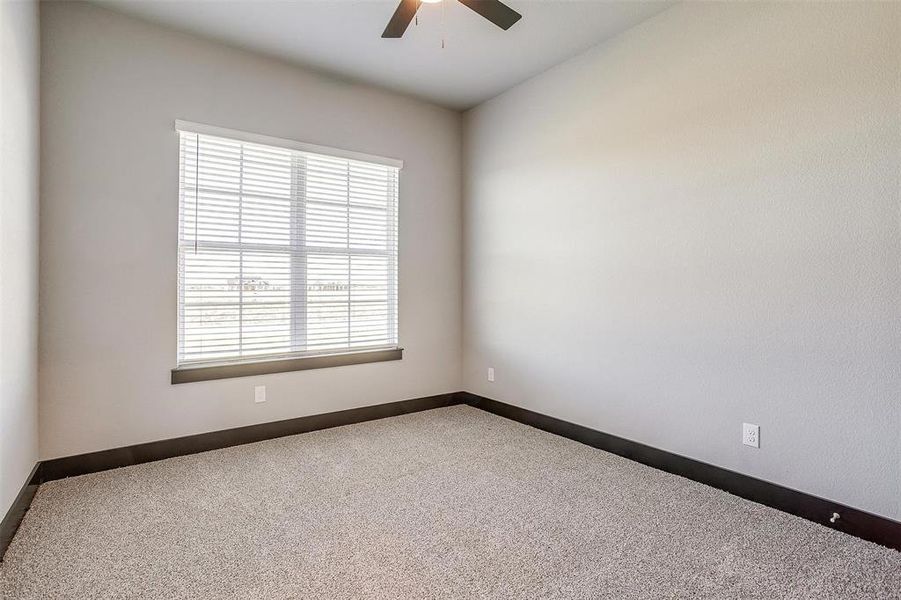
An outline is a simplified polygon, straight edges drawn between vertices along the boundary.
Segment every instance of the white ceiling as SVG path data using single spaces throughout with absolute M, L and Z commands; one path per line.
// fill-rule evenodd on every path
M 421 6 L 418 26 L 411 25 L 402 39 L 392 40 L 379 37 L 400 0 L 95 0 L 99 4 L 126 13 L 349 78 L 411 94 L 451 108 L 467 109 L 484 101 L 546 69 L 666 9 L 673 1 L 535 0 L 505 0 L 524 17 L 508 31 L 501 30 L 455 0 Z M 442 30 L 447 43 L 441 48 Z

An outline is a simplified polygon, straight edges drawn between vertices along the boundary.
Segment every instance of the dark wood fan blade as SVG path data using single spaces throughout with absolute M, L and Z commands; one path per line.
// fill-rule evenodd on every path
M 458 0 L 463 4 L 501 28 L 507 30 L 519 20 L 523 16 L 498 0 Z
M 421 0 L 402 0 L 390 20 L 381 37 L 384 38 L 401 38 L 414 17 L 421 4 Z

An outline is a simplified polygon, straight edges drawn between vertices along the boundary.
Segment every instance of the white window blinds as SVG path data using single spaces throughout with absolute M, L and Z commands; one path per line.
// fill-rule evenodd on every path
M 399 166 L 395 161 L 337 151 L 328 154 L 304 150 L 310 146 L 268 138 L 224 130 L 222 135 L 209 134 L 210 127 L 179 123 L 180 153 L 180 192 L 178 258 L 178 364 L 222 363 L 360 351 L 397 347 L 397 223 Z

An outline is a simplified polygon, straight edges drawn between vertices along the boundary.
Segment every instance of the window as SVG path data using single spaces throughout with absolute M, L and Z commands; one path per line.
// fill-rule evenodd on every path
M 177 121 L 180 148 L 178 268 L 178 366 L 182 368 L 397 349 L 397 257 L 398 161 Z

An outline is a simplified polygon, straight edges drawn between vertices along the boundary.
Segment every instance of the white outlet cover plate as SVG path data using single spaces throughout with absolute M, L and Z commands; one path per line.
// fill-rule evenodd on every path
M 759 426 L 755 424 L 743 423 L 742 428 L 742 441 L 744 445 L 750 446 L 755 448 L 759 448 Z
M 255 386 L 254 391 L 254 403 L 261 403 L 266 401 L 266 386 Z
M 490 383 L 495 381 L 495 372 L 493 367 L 489 367 L 487 371 L 487 379 Z

